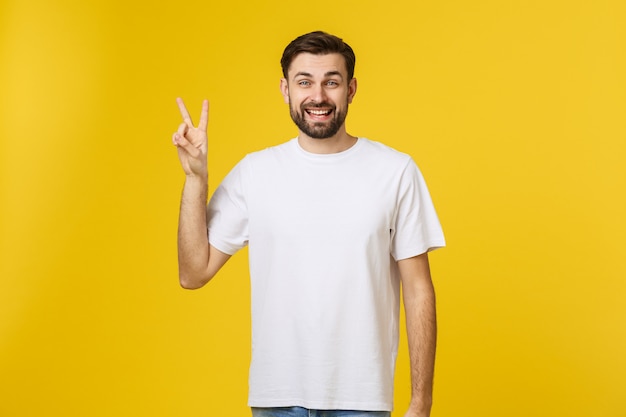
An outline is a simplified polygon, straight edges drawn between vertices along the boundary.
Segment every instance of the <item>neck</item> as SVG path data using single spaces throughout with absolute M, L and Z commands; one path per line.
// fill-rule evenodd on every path
M 356 142 L 358 138 L 348 134 L 345 130 L 342 130 L 335 135 L 331 137 L 323 139 L 316 139 L 311 137 L 300 131 L 298 138 L 299 145 L 307 152 L 319 154 L 329 154 L 342 152 L 353 146 Z

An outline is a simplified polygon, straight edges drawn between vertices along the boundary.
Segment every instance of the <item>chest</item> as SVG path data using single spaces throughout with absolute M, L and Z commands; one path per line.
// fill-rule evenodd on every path
M 331 235 L 339 238 L 345 236 L 351 239 L 360 238 L 367 239 L 373 235 L 388 235 L 396 210 L 397 185 L 391 175 L 376 169 L 319 166 L 290 168 L 277 166 L 268 171 L 265 175 L 253 177 L 248 200 L 250 228 L 251 234 L 255 231 L 273 235 L 282 234 L 286 236 L 293 234 L 313 239 Z

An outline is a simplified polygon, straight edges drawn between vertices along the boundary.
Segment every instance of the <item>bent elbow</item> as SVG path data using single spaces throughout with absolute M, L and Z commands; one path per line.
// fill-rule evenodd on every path
M 201 288 L 204 285 L 199 285 L 196 283 L 192 281 L 181 279 L 179 281 L 180 285 L 183 289 L 192 290 Z
M 179 273 L 179 280 L 180 286 L 184 289 L 192 290 L 201 288 L 209 282 L 211 277 L 198 276 L 194 276 L 190 274 Z

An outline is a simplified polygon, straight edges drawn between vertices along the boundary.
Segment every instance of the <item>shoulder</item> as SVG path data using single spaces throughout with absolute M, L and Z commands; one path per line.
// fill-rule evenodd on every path
M 284 143 L 248 153 L 243 157 L 233 169 L 233 171 L 238 171 L 240 175 L 251 179 L 261 174 L 274 171 L 277 167 L 283 165 L 286 161 L 293 160 L 294 147 L 293 139 Z
M 392 158 L 405 159 L 410 159 L 410 156 L 407 154 L 378 141 L 373 140 L 366 138 L 360 137 L 359 139 L 363 144 L 363 148 L 370 152 L 376 153 L 380 155 L 385 156 Z
M 295 139 L 288 140 L 289 141 L 276 145 L 252 152 L 246 155 L 245 159 L 256 161 L 262 161 L 268 159 L 279 158 L 287 155 L 293 152 L 295 145 Z
M 387 163 L 396 166 L 405 166 L 409 164 L 413 164 L 413 160 L 411 156 L 387 145 L 381 142 L 376 141 L 361 137 L 358 139 L 361 143 L 361 148 L 365 154 L 375 159 L 381 163 Z
M 293 139 L 283 143 L 247 153 L 236 165 L 235 168 L 240 167 L 244 167 L 273 160 L 274 159 L 289 154 L 293 146 Z

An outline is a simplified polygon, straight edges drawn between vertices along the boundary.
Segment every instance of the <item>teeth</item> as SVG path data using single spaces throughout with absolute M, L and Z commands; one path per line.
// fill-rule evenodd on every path
M 320 115 L 325 115 L 330 113 L 330 110 L 308 110 L 309 113 L 315 115 L 322 116 Z

